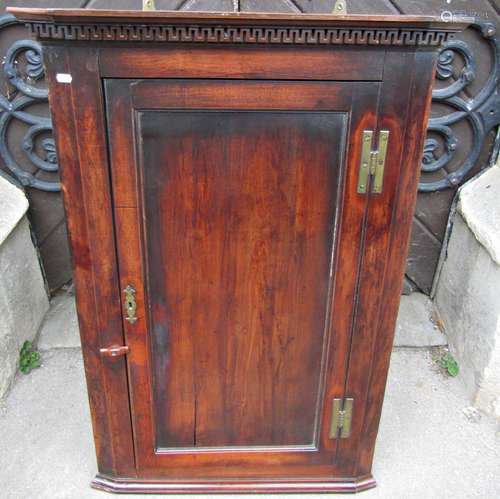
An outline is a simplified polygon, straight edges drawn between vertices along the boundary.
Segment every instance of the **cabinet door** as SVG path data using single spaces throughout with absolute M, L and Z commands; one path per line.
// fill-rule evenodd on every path
M 353 449 L 330 434 L 333 399 L 350 397 L 346 386 L 360 263 L 366 226 L 363 222 L 369 197 L 357 193 L 362 131 L 376 128 L 380 82 L 330 82 L 206 80 L 137 80 L 111 79 L 105 81 L 120 284 L 134 288 L 137 321 L 124 320 L 133 431 L 138 475 L 145 477 L 197 478 L 330 477 L 341 472 Z M 353 412 L 361 411 L 362 400 L 357 400 Z

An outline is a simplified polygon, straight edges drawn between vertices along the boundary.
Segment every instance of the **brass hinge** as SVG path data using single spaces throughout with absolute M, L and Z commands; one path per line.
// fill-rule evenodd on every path
M 348 398 L 344 399 L 334 398 L 332 405 L 332 413 L 329 438 L 333 439 L 340 438 L 347 438 L 350 436 L 353 410 L 353 398 Z
M 339 15 L 346 15 L 347 13 L 347 0 L 337 0 L 334 5 L 333 9 L 332 14 Z
M 371 192 L 377 194 L 382 192 L 386 156 L 389 137 L 389 131 L 385 130 L 379 132 L 378 150 L 372 150 L 373 131 L 364 129 L 362 139 L 362 148 L 358 181 L 357 192 L 364 195 L 368 189 L 368 185 L 371 179 Z
M 143 0 L 143 6 L 142 10 L 145 11 L 155 11 L 156 9 L 154 0 Z

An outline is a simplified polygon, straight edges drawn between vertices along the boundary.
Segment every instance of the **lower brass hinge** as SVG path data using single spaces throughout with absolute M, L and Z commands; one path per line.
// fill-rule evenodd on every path
M 329 438 L 333 439 L 340 438 L 347 438 L 350 436 L 353 410 L 353 398 L 348 398 L 344 399 L 334 398 L 332 405 L 332 413 Z

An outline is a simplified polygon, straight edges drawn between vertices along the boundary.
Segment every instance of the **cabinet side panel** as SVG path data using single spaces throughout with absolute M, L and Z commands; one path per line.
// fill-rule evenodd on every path
M 351 335 L 351 344 L 348 363 L 348 374 L 345 396 L 354 398 L 354 415 L 351 438 L 338 442 L 342 466 L 350 473 L 355 473 L 357 456 L 355 450 L 359 441 L 363 438 L 362 427 L 372 352 L 375 347 L 373 341 L 380 305 L 386 298 L 385 291 L 380 285 L 386 267 L 393 264 L 386 259 L 390 241 L 390 233 L 392 213 L 396 197 L 408 107 L 412 73 L 411 71 L 401 74 L 400 67 L 410 67 L 414 55 L 409 51 L 401 51 L 388 57 L 386 65 L 387 79 L 382 84 L 377 123 L 373 136 L 371 149 L 376 150 L 381 147 L 380 130 L 387 130 L 389 134 L 382 192 L 378 194 L 373 193 L 373 177 L 365 194 L 357 193 L 357 196 L 369 200 L 366 215 L 366 228 L 364 246 L 359 268 L 359 282 L 356 299 L 356 306 Z M 392 77 L 398 73 L 397 78 Z
M 436 53 L 432 52 L 416 52 L 409 63 L 413 68 L 413 76 L 411 84 L 406 131 L 402 139 L 402 153 L 398 174 L 399 178 L 395 200 L 392 211 L 389 245 L 385 259 L 385 274 L 379 284 L 382 290 L 382 300 L 378 305 L 378 314 L 373 332 L 370 377 L 358 457 L 358 474 L 368 473 L 371 466 L 382 407 L 402 287 L 411 229 L 411 223 L 415 206 L 425 134 L 430 108 Z M 392 85 L 393 81 L 387 81 L 386 85 Z M 382 118 L 381 128 L 386 126 Z
M 135 475 L 125 363 L 124 357 L 107 360 L 100 356 L 99 349 L 123 342 L 111 206 L 104 117 L 102 109 L 101 83 L 97 69 L 97 52 L 83 49 L 69 49 L 59 46 L 47 46 L 44 52 L 50 87 L 50 101 L 53 119 L 73 261 L 78 317 L 99 470 L 103 473 Z M 59 83 L 56 77 L 57 73 L 71 74 L 73 83 Z

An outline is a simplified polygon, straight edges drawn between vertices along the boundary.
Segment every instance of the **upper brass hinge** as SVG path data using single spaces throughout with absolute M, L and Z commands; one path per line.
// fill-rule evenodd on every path
M 334 7 L 332 11 L 332 14 L 339 15 L 346 15 L 347 13 L 347 0 L 336 0 Z
M 386 156 L 389 137 L 389 130 L 381 130 L 379 134 L 378 146 L 378 150 L 372 150 L 373 130 L 364 130 L 362 138 L 362 148 L 358 181 L 357 192 L 364 195 L 368 189 L 368 185 L 371 180 L 371 192 L 377 194 L 382 192 Z
M 156 9 L 154 0 L 143 0 L 143 6 L 142 10 L 145 11 L 155 11 Z
M 353 410 L 353 406 L 354 398 L 348 398 L 344 399 L 334 398 L 332 405 L 332 413 L 329 438 L 333 439 L 340 438 L 347 438 L 350 436 Z

